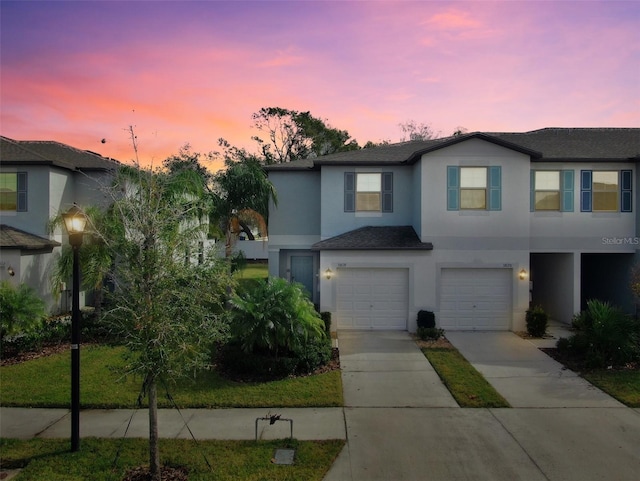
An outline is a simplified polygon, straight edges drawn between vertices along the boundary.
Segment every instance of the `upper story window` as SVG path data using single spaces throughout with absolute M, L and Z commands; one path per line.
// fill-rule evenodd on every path
M 481 167 L 469 167 L 447 166 L 447 210 L 488 210 L 497 211 L 501 210 L 501 166 Z
M 535 171 L 535 210 L 549 210 L 560 211 L 560 171 Z
M 592 193 L 593 211 L 618 211 L 618 171 L 592 171 Z
M 381 190 L 382 184 L 381 177 L 381 173 L 356 173 L 356 211 L 364 211 L 377 212 L 381 211 Z
M 487 171 L 486 167 L 462 167 L 460 170 L 460 209 L 486 209 L 487 201 Z
M 0 211 L 27 212 L 27 172 L 14 172 L 10 173 L 4 172 L 0 174 Z
M 553 211 L 570 212 L 574 210 L 574 170 L 539 170 L 541 171 L 531 170 L 531 211 Z
M 344 207 L 344 212 L 393 212 L 393 172 L 377 172 L 373 173 L 363 172 L 345 172 Z
M 632 212 L 632 176 L 633 172 L 630 170 L 614 171 L 599 171 L 583 170 L 581 173 L 581 211 L 586 212 Z

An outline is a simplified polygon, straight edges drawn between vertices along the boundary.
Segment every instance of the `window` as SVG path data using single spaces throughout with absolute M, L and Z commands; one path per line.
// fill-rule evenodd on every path
M 632 212 L 632 182 L 633 170 L 611 171 L 601 171 L 581 170 L 581 211 L 586 212 Z
M 345 189 L 344 208 L 345 212 L 393 212 L 393 172 L 363 173 L 345 172 Z
M 358 173 L 356 176 L 356 211 L 381 211 L 381 173 Z
M 618 172 L 614 171 L 592 171 L 592 193 L 593 211 L 618 211 Z
M 13 173 L 0 173 L 0 211 L 13 211 L 22 212 L 27 211 L 27 172 L 15 172 Z
M 447 166 L 447 210 L 480 210 L 501 211 L 501 166 L 481 167 L 469 167 Z
M 551 211 L 572 212 L 574 209 L 574 170 L 544 171 L 539 171 L 531 170 L 530 211 Z
M 460 209 L 486 209 L 487 197 L 487 169 L 484 167 L 464 167 L 460 169 Z
M 561 195 L 560 190 L 560 171 L 535 171 L 535 210 L 560 210 L 560 199 Z

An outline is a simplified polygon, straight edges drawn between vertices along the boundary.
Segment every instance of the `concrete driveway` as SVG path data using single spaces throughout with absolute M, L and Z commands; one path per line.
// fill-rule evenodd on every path
M 347 444 L 327 475 L 324 481 L 361 481 L 482 480 L 503 481 L 524 480 L 637 480 L 640 466 L 640 412 L 622 406 L 589 408 L 461 409 L 445 393 L 443 384 L 433 378 L 433 370 L 407 332 L 366 332 L 339 332 L 345 407 L 344 411 L 347 436 Z M 507 367 L 514 359 L 502 359 Z
M 623 405 L 556 361 L 538 349 L 539 345 L 549 345 L 544 341 L 526 340 L 511 332 L 494 331 L 472 332 L 451 331 L 446 333 L 446 337 L 461 353 L 513 407 L 529 407 L 536 408 L 591 407 L 595 408 L 612 407 L 623 407 Z

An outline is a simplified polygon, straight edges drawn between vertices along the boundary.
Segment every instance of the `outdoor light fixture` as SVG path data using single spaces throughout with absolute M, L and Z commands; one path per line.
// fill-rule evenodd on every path
M 329 267 L 324 273 L 327 280 L 330 280 L 333 274 L 332 270 Z
M 527 277 L 527 272 L 524 268 L 520 270 L 519 275 L 519 279 L 521 280 L 525 280 Z
M 9 266 L 7 269 L 8 274 L 13 277 L 14 275 L 15 277 L 15 269 L 14 271 L 13 267 Z
M 78 451 L 80 440 L 79 432 L 80 418 L 80 320 L 79 297 L 80 282 L 79 261 L 79 249 L 82 244 L 84 231 L 87 220 L 86 215 L 74 204 L 66 213 L 62 215 L 69 238 L 69 242 L 73 251 L 73 274 L 71 352 L 71 451 Z
M 77 243 L 78 247 L 82 244 L 82 236 L 83 236 L 87 221 L 86 214 L 74 204 L 67 212 L 62 215 L 67 232 L 69 236 L 69 241 L 73 248 Z

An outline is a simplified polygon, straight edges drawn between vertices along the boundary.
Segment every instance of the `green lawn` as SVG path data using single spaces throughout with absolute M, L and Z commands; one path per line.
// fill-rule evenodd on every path
M 174 467 L 187 466 L 190 481 L 210 480 L 223 481 L 251 481 L 270 480 L 295 481 L 300 480 L 321 481 L 344 445 L 344 440 L 316 441 L 278 440 L 274 441 L 214 441 L 164 440 L 160 440 L 161 464 Z M 78 481 L 82 480 L 101 481 L 120 481 L 128 469 L 148 464 L 148 439 L 105 439 L 83 438 L 80 451 L 73 453 L 69 451 L 69 441 L 60 439 L 33 439 L 29 441 L 0 439 L 3 468 L 24 468 L 16 480 L 23 481 Z M 292 448 L 296 449 L 295 465 L 277 465 L 270 462 L 277 448 Z M 120 454 L 114 465 L 119 450 Z M 207 460 L 212 468 L 208 467 Z
M 599 370 L 585 373 L 582 376 L 591 383 L 629 407 L 636 408 L 640 408 L 640 371 L 636 370 L 628 370 L 624 371 L 612 370 Z
M 168 389 L 180 408 L 256 407 L 314 407 L 341 406 L 343 402 L 340 372 L 336 370 L 318 375 L 286 379 L 262 383 L 238 383 L 223 378 L 215 371 L 202 372 L 195 380 L 186 380 Z M 0 376 L 2 387 L 0 394 L 0 404 L 4 406 L 57 407 L 68 407 L 70 400 L 70 353 L 68 351 L 14 365 L 0 367 Z M 135 406 L 142 380 L 133 376 L 123 377 L 120 371 L 124 363 L 122 357 L 124 349 L 105 346 L 88 346 L 81 349 L 81 404 L 83 408 L 129 408 Z M 173 407 L 162 391 L 158 394 L 160 407 Z
M 456 349 L 448 348 L 421 348 L 423 352 L 455 399 L 461 407 L 478 408 L 488 408 L 511 407 L 508 403 L 462 355 Z
M 260 279 L 268 277 L 268 265 L 265 263 L 249 263 L 238 272 L 238 277 L 242 279 Z

